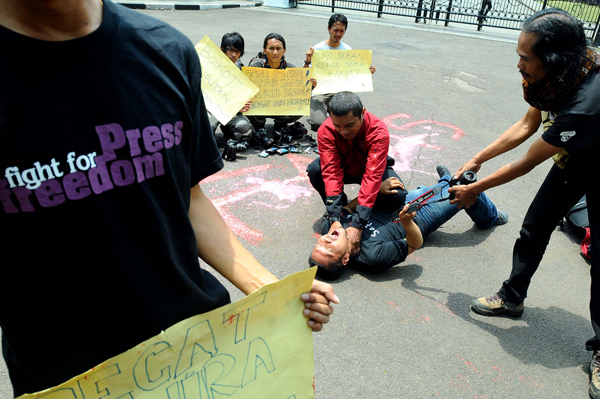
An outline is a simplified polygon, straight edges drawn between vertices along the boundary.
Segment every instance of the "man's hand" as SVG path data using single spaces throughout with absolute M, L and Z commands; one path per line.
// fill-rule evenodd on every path
M 330 301 L 339 305 L 339 299 L 335 294 L 331 285 L 314 279 L 312 287 L 310 292 L 301 295 L 301 298 L 305 303 L 304 315 L 309 318 L 307 324 L 316 332 L 321 331 L 325 323 L 329 322 L 330 318 L 329 316 L 333 313 L 333 308 L 330 304 Z
M 473 158 L 461 166 L 457 172 L 455 173 L 453 177 L 458 179 L 464 172 L 468 171 L 472 171 L 476 173 L 481 169 L 482 163 L 477 162 L 474 158 Z
M 369 68 L 369 69 L 372 75 L 373 74 L 376 72 L 376 67 L 373 65 L 372 64 Z
M 245 112 L 249 111 L 251 107 L 252 101 L 247 101 L 244 106 L 239 112 Z
M 317 85 L 317 80 L 315 78 L 311 78 L 310 81 L 312 84 L 312 88 L 314 89 Z
M 350 255 L 357 255 L 360 251 L 360 244 L 362 232 L 362 229 L 354 228 L 355 227 L 350 227 L 346 229 L 346 232 L 349 238 L 350 248 Z
M 305 65 L 307 65 L 311 63 L 313 52 L 314 54 L 314 48 L 312 47 L 310 47 L 308 51 L 306 53 Z
M 456 204 L 459 209 L 463 208 L 468 208 L 476 202 L 477 194 L 471 185 L 459 185 L 449 188 L 448 192 L 454 194 L 455 198 L 449 202 L 453 205 Z
M 403 184 L 398 178 L 394 177 L 389 177 L 389 178 L 383 181 L 382 182 L 379 191 L 380 194 L 387 195 L 397 194 L 398 191 L 396 189 L 400 188 L 400 189 L 404 190 L 405 188 Z
M 413 220 L 413 219 L 416 215 L 416 211 L 414 212 L 409 213 L 407 212 L 409 208 L 410 204 L 406 204 L 402 210 L 400 211 L 399 216 L 400 221 L 404 226 L 404 223 L 407 223 Z

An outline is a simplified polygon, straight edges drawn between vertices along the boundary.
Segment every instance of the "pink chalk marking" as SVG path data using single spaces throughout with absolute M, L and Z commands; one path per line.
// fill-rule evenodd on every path
M 295 168 L 299 171 L 299 175 L 307 177 L 306 171 L 307 167 L 313 160 L 313 159 L 305 156 L 293 154 L 288 154 L 287 157 Z
M 467 135 L 463 130 L 453 125 L 431 120 L 425 120 L 413 121 L 400 126 L 395 125 L 392 121 L 399 118 L 410 119 L 412 118 L 409 115 L 400 113 L 398 114 L 391 115 L 383 118 L 383 120 L 389 128 L 400 131 L 411 129 L 416 126 L 421 125 L 433 125 L 450 128 L 455 132 L 452 135 L 452 139 L 457 140 Z M 428 130 L 432 130 L 431 126 L 425 126 L 424 128 Z
M 232 171 L 223 171 L 210 176 L 203 180 L 200 184 L 208 184 L 213 183 L 220 180 L 237 177 L 242 175 L 265 171 L 272 168 L 277 166 L 270 164 L 262 164 L 260 165 L 254 166 L 240 169 Z
M 430 322 L 430 318 L 426 316 L 422 316 L 418 315 L 415 311 L 409 311 L 403 310 L 401 309 L 392 302 L 388 301 L 387 303 L 401 313 L 407 313 L 415 318 L 420 319 L 421 322 L 425 322 L 426 323 Z
M 536 382 L 533 378 L 529 377 L 527 377 L 519 376 L 518 379 L 536 388 L 543 387 L 543 384 L 539 383 Z
M 239 219 L 233 215 L 226 209 L 223 207 L 217 207 L 217 209 L 229 227 L 236 236 L 241 238 L 251 244 L 256 246 L 260 244 L 265 241 L 263 233 L 259 230 L 251 228 Z
M 409 255 L 408 254 L 407 259 L 410 259 L 414 261 L 422 261 L 423 259 L 424 258 L 414 255 L 414 253 Z
M 308 197 L 312 196 L 314 190 L 301 186 L 293 184 L 299 180 L 295 178 L 287 179 L 283 181 L 275 180 L 267 180 L 256 177 L 246 177 L 246 183 L 253 184 L 260 186 L 260 191 L 270 193 L 277 197 L 281 201 L 286 200 L 292 202 L 294 202 L 302 197 Z
M 402 125 L 396 125 L 393 121 L 396 119 L 412 119 L 409 115 L 400 113 L 392 115 L 383 118 L 383 120 L 390 129 L 402 132 L 420 127 L 422 133 L 415 132 L 405 135 L 390 134 L 390 147 L 389 154 L 397 160 L 394 169 L 399 172 L 413 172 L 415 171 L 433 176 L 432 172 L 417 170 L 413 170 L 413 165 L 418 158 L 424 159 L 425 155 L 419 151 L 420 147 L 439 151 L 444 148 L 428 142 L 432 138 L 449 133 L 444 129 L 439 129 L 438 127 L 448 128 L 452 130 L 452 139 L 457 140 L 466 135 L 463 130 L 455 126 L 431 120 L 410 121 Z
M 445 303 L 442 303 L 429 298 L 425 296 L 418 292 L 414 292 L 420 297 L 424 300 L 424 301 L 433 303 L 441 309 L 453 316 L 456 316 L 456 313 L 449 309 Z
M 491 370 L 481 371 L 475 367 L 474 363 L 455 353 L 454 356 L 463 363 L 480 378 L 487 374 L 489 379 L 495 382 L 503 383 L 508 389 L 511 385 L 511 380 L 510 376 L 504 376 L 501 369 L 499 367 L 491 365 L 489 366 Z M 517 373 L 513 373 L 517 378 L 518 380 L 523 382 L 531 386 L 536 388 L 543 387 L 543 384 L 539 383 L 530 377 L 517 375 Z M 473 396 L 476 398 L 487 398 L 483 396 Z M 451 352 L 455 352 L 454 349 L 450 348 Z

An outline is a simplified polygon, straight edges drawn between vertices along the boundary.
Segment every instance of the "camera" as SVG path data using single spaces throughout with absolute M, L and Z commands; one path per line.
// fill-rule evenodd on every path
M 253 137 L 253 138 L 259 146 L 263 147 L 264 148 L 269 148 L 273 146 L 274 142 L 273 140 L 268 137 L 268 134 L 266 129 L 262 128 L 254 132 Z
M 237 157 L 237 152 L 245 152 L 248 146 L 246 142 L 239 142 L 233 139 L 229 139 L 226 143 L 222 156 L 226 161 L 234 161 Z
M 293 140 L 293 136 L 290 133 L 289 129 L 286 127 L 282 127 L 274 132 L 274 138 L 275 142 L 281 144 L 285 143 L 289 143 Z
M 457 185 L 466 185 L 471 184 L 477 181 L 477 176 L 475 172 L 470 170 L 463 173 L 460 178 L 456 179 L 454 177 L 450 180 L 449 184 L 449 188 Z M 456 197 L 455 196 L 452 192 L 451 194 L 450 192 L 449 199 L 452 200 Z
M 289 133 L 291 137 L 292 135 L 292 139 L 298 139 L 308 134 L 308 130 L 306 128 L 303 124 L 299 122 L 295 122 L 295 123 L 289 126 Z
M 248 144 L 245 142 L 237 142 L 239 141 L 233 139 L 229 139 L 226 143 L 226 146 L 233 148 L 238 152 L 244 152 L 248 149 Z

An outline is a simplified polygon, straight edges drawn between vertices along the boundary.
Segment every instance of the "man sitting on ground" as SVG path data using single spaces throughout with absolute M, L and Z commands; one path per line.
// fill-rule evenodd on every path
M 329 38 L 317 44 L 306 52 L 306 59 L 304 62 L 304 67 L 311 66 L 312 56 L 315 50 L 351 50 L 351 47 L 341 41 L 344 36 L 348 26 L 348 20 L 343 14 L 335 13 L 329 18 L 328 27 Z M 311 99 L 310 114 L 310 119 L 311 129 L 316 132 L 328 116 L 329 103 L 334 93 L 317 95 L 313 94 Z M 372 74 L 376 72 L 376 67 L 372 65 L 369 68 Z
M 438 183 L 431 187 L 420 186 L 415 190 L 410 191 L 406 197 L 407 203 L 399 214 L 400 223 L 392 223 L 393 214 L 376 208 L 372 212 L 370 221 L 362 231 L 361 250 L 356 256 L 351 255 L 349 241 L 346 231 L 358 201 L 354 200 L 343 208 L 342 216 L 339 221 L 325 220 L 321 229 L 321 236 L 313 249 L 309 259 L 309 266 L 318 266 L 317 275 L 322 278 L 334 279 L 340 276 L 347 265 L 356 270 L 370 272 L 380 272 L 404 261 L 408 255 L 415 251 L 423 244 L 423 240 L 459 212 L 458 207 L 448 202 L 448 191 L 451 174 L 445 166 L 438 166 L 437 171 L 440 177 Z M 508 213 L 499 211 L 485 193 L 481 193 L 469 208 L 464 209 L 478 227 L 484 229 L 507 223 Z M 405 188 L 395 175 L 381 183 L 380 194 L 389 195 L 399 188 Z M 439 192 L 425 202 L 417 212 L 408 213 L 409 203 L 432 189 Z M 399 208 L 404 204 L 398 204 Z

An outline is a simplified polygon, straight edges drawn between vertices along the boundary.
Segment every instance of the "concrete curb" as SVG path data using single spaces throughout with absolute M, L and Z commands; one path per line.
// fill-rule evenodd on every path
M 143 3 L 117 2 L 119 4 L 132 9 L 161 10 L 203 10 L 224 9 L 231 8 L 254 7 L 259 7 L 263 5 L 263 2 L 236 3 L 224 4 L 187 4 L 165 3 Z

